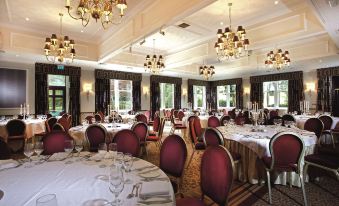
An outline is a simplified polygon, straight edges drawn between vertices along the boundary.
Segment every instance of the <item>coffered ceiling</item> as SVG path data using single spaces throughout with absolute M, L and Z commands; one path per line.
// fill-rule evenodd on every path
M 266 73 L 263 62 L 266 53 L 270 50 L 278 48 L 290 51 L 292 63 L 291 70 L 296 70 L 312 68 L 316 65 L 338 65 L 339 30 L 339 5 L 331 8 L 325 0 L 243 0 L 236 1 L 224 0 L 128 0 L 128 9 L 122 24 L 117 26 L 113 25 L 108 30 L 103 30 L 100 23 L 96 23 L 92 19 L 86 28 L 81 26 L 81 22 L 71 19 L 66 12 L 63 0 L 58 1 L 52 0 L 0 0 L 0 49 L 4 50 L 9 57 L 19 52 L 21 56 L 28 55 L 34 61 L 41 60 L 43 41 L 44 37 L 59 31 L 59 20 L 58 13 L 64 12 L 64 33 L 75 39 L 78 59 L 77 64 L 87 66 L 138 72 L 142 72 L 145 55 L 154 53 L 165 55 L 166 67 L 164 75 L 181 76 L 189 78 L 199 78 L 198 67 L 203 63 L 215 65 L 218 79 L 238 77 Z M 232 11 L 232 27 L 242 25 L 246 30 L 250 43 L 250 49 L 249 56 L 229 62 L 218 62 L 214 48 L 217 28 L 224 28 L 229 25 L 228 14 L 228 2 L 233 2 Z M 181 24 L 187 24 L 185 28 L 181 28 Z

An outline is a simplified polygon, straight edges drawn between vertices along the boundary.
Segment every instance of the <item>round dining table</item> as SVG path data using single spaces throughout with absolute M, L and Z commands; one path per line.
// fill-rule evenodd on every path
M 45 161 L 37 160 L 32 163 L 33 167 L 29 168 L 24 167 L 29 163 L 20 164 L 16 167 L 2 170 L 0 170 L 0 191 L 3 195 L 0 199 L 0 205 L 9 206 L 35 206 L 37 198 L 50 194 L 56 194 L 57 206 L 77 206 L 104 205 L 100 203 L 113 201 L 114 196 L 109 189 L 109 169 L 115 160 L 111 159 L 103 159 L 99 160 L 88 158 L 88 154 L 81 153 L 80 156 L 71 157 L 57 161 L 51 161 L 52 157 Z M 122 205 L 126 206 L 145 205 L 175 205 L 175 198 L 172 186 L 166 174 L 156 166 L 148 162 L 138 158 L 134 158 L 130 173 L 123 172 L 124 176 L 124 188 L 117 198 L 123 201 Z M 133 185 L 140 184 L 138 197 L 126 198 L 132 191 Z M 151 173 L 154 175 L 150 177 L 144 176 Z M 133 194 L 136 194 L 136 189 Z
M 34 137 L 35 134 L 44 133 L 46 130 L 45 124 L 45 120 L 39 119 L 26 119 L 28 120 L 23 120 L 26 126 L 26 132 L 25 130 L 26 138 L 30 138 Z M 6 141 L 8 137 L 7 129 L 6 128 L 7 120 L 3 121 L 0 121 L 0 136 L 4 138 L 5 140 Z
M 312 115 L 296 115 L 294 116 L 296 120 L 296 126 L 301 129 L 304 129 L 305 122 L 309 119 L 312 118 L 317 118 L 316 116 Z M 335 128 L 339 121 L 339 117 L 332 117 L 333 121 L 332 126 L 331 124 L 331 129 L 334 129 Z

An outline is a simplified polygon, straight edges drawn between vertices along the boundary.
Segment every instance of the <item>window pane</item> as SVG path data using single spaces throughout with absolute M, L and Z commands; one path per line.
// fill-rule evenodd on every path
M 286 92 L 280 92 L 279 95 L 280 95 L 279 98 L 279 107 L 288 107 L 288 93 Z
M 55 99 L 55 110 L 58 111 L 63 111 L 63 98 L 57 97 Z
M 127 110 L 131 108 L 132 108 L 132 103 L 131 94 L 130 92 L 120 91 L 119 94 L 119 110 Z
M 53 105 L 53 98 L 51 97 L 50 96 L 48 101 L 49 107 L 49 111 L 50 111 L 54 110 Z
M 55 90 L 55 95 L 63 95 L 63 90 Z
M 110 82 L 110 100 L 111 110 L 131 110 L 133 106 L 132 105 L 132 81 L 124 80 L 116 80 L 112 79 Z
M 193 86 L 194 100 L 194 108 L 204 108 L 205 106 L 205 100 L 206 96 L 205 91 L 205 86 Z
M 132 90 L 132 86 L 131 81 L 124 80 L 120 80 L 118 81 L 119 87 L 118 85 L 120 91 L 121 90 L 128 90 L 128 91 Z
M 63 75 L 48 75 L 48 85 L 51 86 L 66 86 L 66 85 L 65 81 L 66 83 L 65 76 Z
M 53 90 L 49 90 L 49 95 L 53 95 Z
M 264 95 L 263 93 L 264 99 L 264 107 L 288 107 L 288 80 L 282 80 L 280 81 L 264 82 L 263 85 Z
M 161 108 L 174 108 L 174 84 L 162 83 L 160 83 L 160 100 Z

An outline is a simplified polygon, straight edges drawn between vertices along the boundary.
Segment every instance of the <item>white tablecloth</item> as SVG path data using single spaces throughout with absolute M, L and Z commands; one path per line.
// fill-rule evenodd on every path
M 122 119 L 123 119 L 123 123 L 128 123 L 128 120 L 133 120 L 132 123 L 134 121 L 135 117 L 135 115 L 131 115 L 127 114 L 128 115 L 121 115 Z
M 106 129 L 108 133 L 108 137 L 112 140 L 112 139 L 117 132 L 123 129 L 130 129 L 132 125 L 130 124 L 116 124 L 115 123 L 116 127 L 111 126 L 114 124 L 110 123 L 100 123 L 100 125 L 104 126 Z M 86 139 L 85 136 L 85 132 L 88 126 L 89 125 L 85 125 L 81 126 L 78 126 L 70 128 L 68 132 L 76 141 L 79 140 L 83 141 Z
M 316 118 L 316 116 L 306 116 L 300 115 L 296 115 L 294 116 L 296 120 L 296 124 L 298 128 L 303 129 L 304 127 L 305 122 L 310 118 Z M 334 129 L 336 125 L 339 121 L 339 117 L 331 117 L 333 118 L 333 122 L 331 128 L 332 129 Z
M 33 119 L 29 120 L 24 120 L 24 121 L 26 125 L 26 138 L 31 138 L 36 134 L 45 132 L 46 128 L 45 125 L 45 120 Z M 1 136 L 7 140 L 8 134 L 6 128 L 7 121 L 4 121 L 0 122 L 0 136 Z
M 252 127 L 251 125 L 237 126 L 234 125 L 230 126 L 226 126 L 218 127 L 218 129 L 223 135 L 225 139 L 225 146 L 231 151 L 238 152 L 241 156 L 241 166 L 238 172 L 238 178 L 242 181 L 247 181 L 253 184 L 257 184 L 260 179 L 265 179 L 265 175 L 264 168 L 260 159 L 265 155 L 270 156 L 269 147 L 269 143 L 271 137 L 278 132 L 285 131 L 289 131 L 294 132 L 300 134 L 305 144 L 306 148 L 305 154 L 312 154 L 316 143 L 317 139 L 316 135 L 307 131 L 296 128 L 288 128 L 280 126 L 267 126 L 263 128 L 267 132 L 251 132 Z M 281 174 L 276 174 L 276 179 L 275 184 L 285 184 L 290 180 L 286 177 L 286 173 Z M 300 186 L 298 177 L 294 174 L 292 174 L 292 184 L 296 186 Z
M 57 200 L 59 206 L 81 206 L 87 201 L 98 199 L 113 200 L 113 194 L 109 191 L 108 184 L 109 165 L 113 164 L 111 159 L 104 162 L 84 161 L 80 161 L 70 164 L 65 164 L 65 161 L 46 162 L 28 169 L 23 166 L 16 168 L 0 171 L 0 188 L 4 193 L 3 199 L 0 200 L 0 205 L 7 206 L 35 206 L 37 198 L 47 194 L 56 194 Z M 137 204 L 138 198 L 126 199 L 127 195 L 131 192 L 133 185 L 141 180 L 137 173 L 133 171 L 124 177 L 132 180 L 133 184 L 125 184 L 123 191 L 117 198 L 124 200 L 123 206 L 133 206 Z M 152 163 L 142 160 L 136 160 L 131 168 L 139 168 Z M 174 200 L 174 196 L 172 187 L 170 181 L 164 181 L 164 185 L 167 185 L 169 193 Z M 158 185 L 160 181 L 147 182 L 147 186 Z M 159 168 L 160 177 L 168 177 Z M 175 205 L 174 201 L 164 205 Z M 98 167 L 104 164 L 108 167 L 102 168 Z M 162 190 L 164 188 L 158 188 Z

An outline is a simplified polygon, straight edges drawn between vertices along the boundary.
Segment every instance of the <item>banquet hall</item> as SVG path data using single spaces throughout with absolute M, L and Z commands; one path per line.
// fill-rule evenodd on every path
M 166 205 L 191 206 L 214 205 L 244 206 L 281 205 L 317 205 L 326 206 L 339 205 L 339 4 L 339 0 L 69 0 L 0 0 L 0 206 L 51 206 Z

